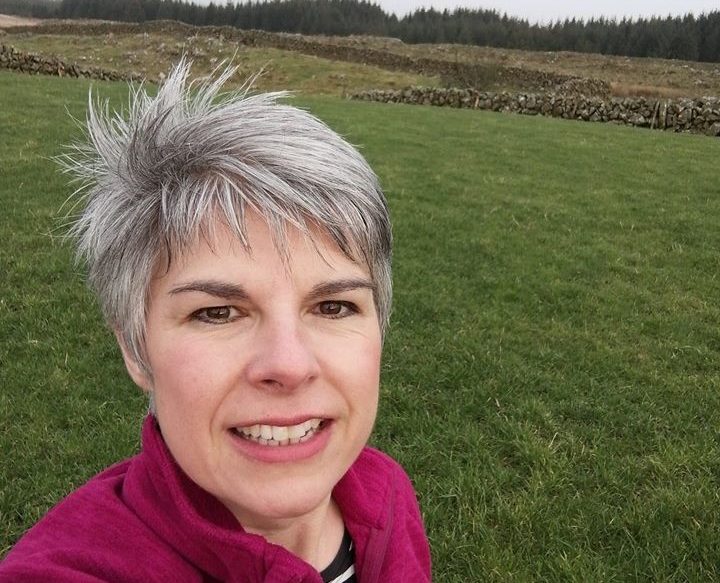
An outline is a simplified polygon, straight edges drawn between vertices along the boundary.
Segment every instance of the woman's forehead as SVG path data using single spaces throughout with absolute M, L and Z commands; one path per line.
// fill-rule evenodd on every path
M 365 264 L 342 250 L 325 229 L 309 222 L 305 229 L 285 223 L 281 229 L 274 228 L 261 216 L 256 213 L 249 213 L 245 219 L 242 232 L 228 226 L 227 222 L 217 219 L 206 223 L 196 236 L 176 252 L 170 253 L 169 260 L 160 262 L 165 268 L 156 270 L 155 279 L 185 275 L 208 273 L 218 270 L 230 270 L 239 273 L 245 270 L 259 271 L 266 276 L 273 274 L 294 275 L 340 272 L 357 277 L 370 277 L 369 270 Z

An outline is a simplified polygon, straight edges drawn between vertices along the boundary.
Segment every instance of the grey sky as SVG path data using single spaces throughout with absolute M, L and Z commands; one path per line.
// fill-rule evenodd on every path
M 399 17 L 422 6 L 427 8 L 431 6 L 440 10 L 447 8 L 451 10 L 459 6 L 473 8 L 494 9 L 502 13 L 527 19 L 532 22 L 546 22 L 569 17 L 580 17 L 587 19 L 593 16 L 620 17 L 625 16 L 636 17 L 643 16 L 648 17 L 653 16 L 682 15 L 692 11 L 696 16 L 706 12 L 720 10 L 720 0 L 592 0 L 583 2 L 564 0 L 558 0 L 551 2 L 542 2 L 535 0 L 484 0 L 480 2 L 471 0 L 380 0 L 376 1 L 387 12 L 395 12 Z

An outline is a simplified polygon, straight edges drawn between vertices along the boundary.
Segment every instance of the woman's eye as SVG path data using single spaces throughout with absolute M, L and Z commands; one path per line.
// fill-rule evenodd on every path
M 223 324 L 234 320 L 240 315 L 236 309 L 230 306 L 216 306 L 201 309 L 194 312 L 193 311 L 192 318 L 199 321 L 212 324 Z
M 322 315 L 331 318 L 341 318 L 349 316 L 358 312 L 357 306 L 351 302 L 341 301 L 324 301 L 319 304 L 317 310 Z

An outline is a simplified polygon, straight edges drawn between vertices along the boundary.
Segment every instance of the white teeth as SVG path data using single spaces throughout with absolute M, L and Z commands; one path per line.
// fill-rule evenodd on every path
M 307 431 L 304 427 L 304 423 L 299 425 L 288 427 L 287 430 L 287 435 L 288 439 L 292 440 L 296 440 L 303 436 Z
M 276 441 L 281 442 L 288 439 L 288 427 L 277 426 L 279 427 L 272 427 L 272 439 Z
M 256 424 L 245 427 L 239 427 L 234 430 L 239 434 L 245 438 L 263 445 L 276 446 L 282 446 L 300 443 L 307 441 L 315 432 L 323 421 L 319 418 L 315 418 L 293 426 L 275 426 Z

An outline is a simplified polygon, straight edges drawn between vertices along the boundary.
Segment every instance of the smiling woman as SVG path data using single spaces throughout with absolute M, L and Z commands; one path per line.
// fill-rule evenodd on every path
M 381 336 L 367 269 L 338 252 L 322 232 L 301 233 L 293 227 L 288 234 L 289 254 L 286 261 L 279 255 L 265 221 L 253 213 L 246 217 L 248 252 L 227 229 L 219 228 L 213 240 L 200 242 L 151 284 L 144 344 L 152 377 L 144 372 L 127 352 L 125 358 L 129 372 L 137 384 L 154 395 L 155 411 L 164 440 L 176 461 L 197 484 L 223 501 L 247 531 L 262 533 L 275 530 L 274 521 L 319 513 L 323 516 L 335 507 L 328 495 L 358 455 L 369 437 L 377 408 Z M 283 533 L 278 541 L 311 558 L 315 551 L 305 548 L 311 539 L 287 540 Z M 336 545 L 343 536 L 342 520 L 338 512 L 328 526 L 335 528 Z M 332 556 L 309 561 L 329 563 Z
M 88 117 L 89 144 L 79 146 L 65 161 L 66 168 L 83 179 L 83 210 L 72 229 L 89 281 L 118 340 L 129 375 L 150 396 L 151 408 L 144 425 L 142 452 L 93 478 L 55 507 L 21 539 L 0 566 L 0 581 L 113 582 L 429 581 L 429 551 L 412 486 L 402 469 L 389 457 L 366 446 L 377 412 L 382 339 L 389 315 L 391 236 L 386 204 L 376 178 L 361 156 L 335 133 L 306 112 L 276 102 L 281 95 L 218 94 L 231 69 L 196 90 L 187 83 L 190 65 L 181 61 L 155 97 L 135 92 L 127 117 L 113 116 L 105 106 L 91 108 Z

